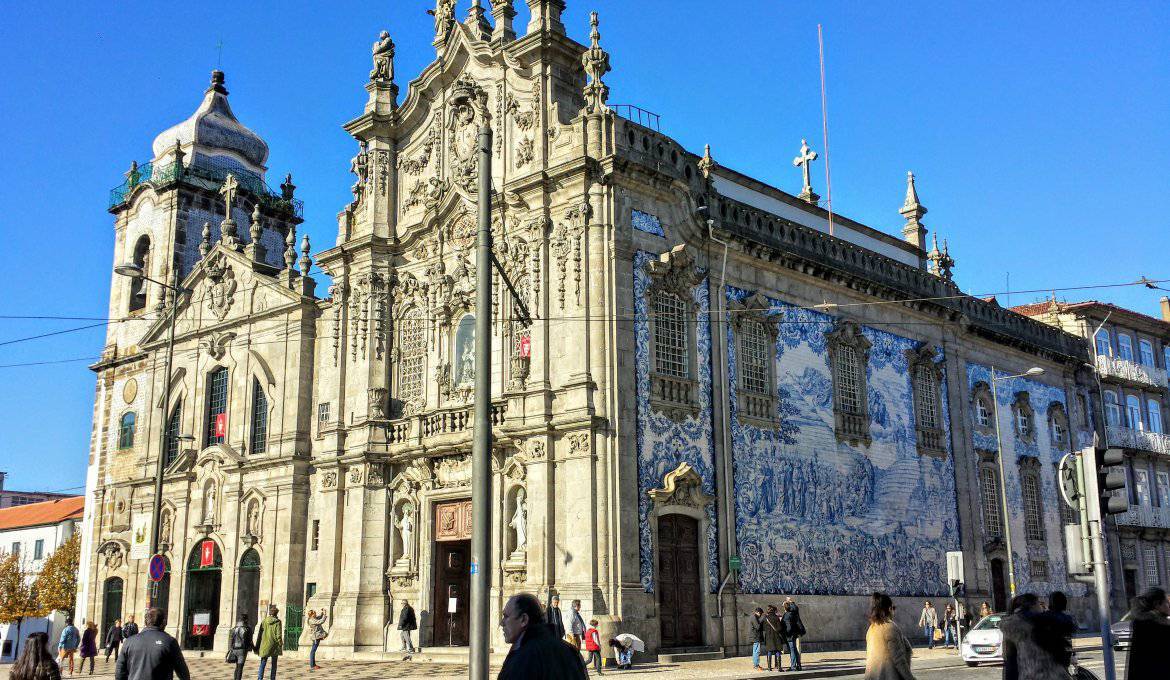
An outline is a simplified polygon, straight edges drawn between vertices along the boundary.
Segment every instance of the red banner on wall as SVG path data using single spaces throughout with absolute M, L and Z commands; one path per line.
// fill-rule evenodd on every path
M 213 540 L 207 539 L 201 543 L 200 550 L 200 568 L 214 566 L 215 556 L 215 544 Z
M 519 354 L 521 358 L 529 358 L 531 354 L 531 341 L 530 336 L 525 335 L 520 338 L 519 345 Z
M 221 438 L 226 436 L 226 413 L 221 413 L 216 415 L 215 424 L 215 436 Z

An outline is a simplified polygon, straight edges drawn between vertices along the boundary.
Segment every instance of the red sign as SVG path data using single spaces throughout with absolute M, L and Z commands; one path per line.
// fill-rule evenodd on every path
M 216 415 L 215 420 L 215 437 L 222 438 L 226 436 L 226 413 L 221 413 Z
M 200 549 L 200 568 L 214 566 L 215 558 L 215 551 L 216 547 L 214 541 L 206 538 L 201 544 Z
M 531 354 L 531 341 L 530 336 L 524 335 L 520 338 L 519 347 L 519 354 L 521 358 L 529 358 Z

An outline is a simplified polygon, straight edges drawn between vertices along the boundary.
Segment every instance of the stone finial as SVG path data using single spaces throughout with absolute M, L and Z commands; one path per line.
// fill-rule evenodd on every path
M 217 69 L 212 71 L 210 85 L 206 92 L 210 92 L 214 91 L 224 95 L 228 95 L 228 91 L 225 86 L 225 73 L 221 70 Z
M 266 250 L 261 243 L 262 227 L 262 217 L 259 203 L 253 207 L 249 228 L 250 241 L 244 250 L 251 261 L 255 262 L 260 262 L 264 260 Z
M 705 178 L 709 178 L 712 171 L 716 165 L 711 154 L 711 149 L 710 144 L 705 144 L 704 155 L 698 162 L 698 166 L 704 177 Z
M 492 28 L 486 17 L 486 12 L 482 5 L 482 0 L 473 0 L 466 19 L 464 23 L 477 40 L 488 41 L 492 39 Z
M 302 275 L 307 276 L 310 270 L 312 262 L 310 256 L 310 241 L 307 233 L 302 236 L 301 251 L 302 255 L 299 261 L 300 270 Z
M 257 242 L 261 238 L 262 226 L 261 220 L 262 218 L 259 204 L 255 205 L 251 214 L 251 222 L 249 228 L 250 241 Z
M 395 45 L 387 31 L 382 30 L 378 40 L 374 42 L 372 50 L 373 62 L 373 67 L 369 74 L 370 81 L 382 83 L 391 83 L 394 79 L 394 67 Z
M 815 205 L 819 203 L 819 196 L 812 190 L 811 183 L 811 162 L 817 160 L 818 154 L 809 147 L 806 139 L 802 139 L 802 143 L 800 155 L 793 159 L 793 165 L 802 169 L 803 186 L 798 198 Z
M 927 256 L 928 263 L 927 268 L 929 272 L 948 281 L 953 280 L 953 268 L 955 264 L 954 260 L 949 254 L 949 247 L 945 238 L 943 247 L 940 251 L 937 241 L 937 235 L 932 235 L 932 247 Z
M 528 33 L 548 31 L 554 33 L 565 34 L 565 28 L 560 18 L 565 8 L 565 0 L 526 0 L 530 10 L 530 19 L 527 29 Z
M 609 93 L 609 89 L 602 79 L 605 74 L 611 71 L 609 54 L 600 47 L 599 14 L 595 11 L 590 14 L 591 35 L 590 33 L 591 45 L 582 55 L 582 63 L 589 80 L 583 90 L 587 113 L 603 113 L 609 110 L 606 104 Z
M 206 257 L 209 253 L 211 249 L 211 227 L 210 222 L 205 221 L 202 228 L 202 238 L 199 247 L 199 251 L 202 257 Z
M 907 172 L 907 188 L 904 203 L 899 212 L 907 219 L 902 230 L 904 240 L 916 246 L 921 249 L 925 249 L 927 230 L 921 219 L 928 211 L 920 202 L 916 190 L 914 172 Z
M 284 261 L 286 266 L 286 270 L 292 270 L 296 260 L 295 241 L 296 234 L 295 227 L 290 225 L 285 241 Z
M 182 148 L 182 139 L 176 138 L 172 153 L 174 163 L 181 168 L 185 155 L 185 153 Z
M 491 0 L 492 13 L 494 24 L 492 39 L 493 43 L 501 43 L 515 40 L 516 34 L 512 24 L 517 13 L 514 7 L 514 0 Z
M 283 183 L 280 186 L 282 197 L 285 200 L 292 200 L 297 187 L 293 182 L 291 172 L 286 175 Z

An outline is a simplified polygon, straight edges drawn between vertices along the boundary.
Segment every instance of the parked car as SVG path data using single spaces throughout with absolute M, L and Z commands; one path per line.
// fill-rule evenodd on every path
M 1130 618 L 1130 614 L 1126 613 L 1119 621 L 1111 624 L 1111 630 L 1114 641 L 1113 645 L 1115 650 L 1121 650 L 1129 648 L 1132 632 L 1132 622 Z
M 975 666 L 981 663 L 995 662 L 1002 663 L 1003 659 L 1002 652 L 1003 637 L 999 627 L 1000 622 L 1005 615 L 1001 613 L 986 616 L 968 631 L 964 637 L 961 649 L 962 658 L 968 666 Z

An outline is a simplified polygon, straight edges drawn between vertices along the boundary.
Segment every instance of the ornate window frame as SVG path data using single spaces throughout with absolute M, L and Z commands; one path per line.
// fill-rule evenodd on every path
M 696 267 L 694 256 L 685 245 L 680 245 L 661 255 L 657 261 L 651 261 L 647 268 L 651 283 L 646 290 L 646 300 L 649 311 L 648 325 L 649 329 L 648 370 L 651 386 L 650 403 L 652 408 L 679 422 L 699 415 L 697 343 L 697 312 L 692 290 L 703 281 L 703 272 Z M 673 295 L 681 301 L 683 310 L 686 376 L 669 375 L 659 372 L 657 359 L 658 327 L 654 306 L 659 295 Z
M 737 373 L 736 377 L 737 417 L 742 422 L 765 427 L 776 427 L 779 423 L 777 411 L 776 365 L 775 346 L 778 335 L 778 327 L 776 321 L 768 315 L 771 305 L 767 298 L 757 293 L 740 302 L 733 303 L 729 308 L 731 325 L 736 343 Z M 749 340 L 749 333 L 760 333 L 765 346 L 764 359 L 764 378 L 763 391 L 744 387 L 744 360 L 747 356 L 746 344 Z
M 912 387 L 917 450 L 920 455 L 946 458 L 946 453 L 942 403 L 944 396 L 942 388 L 944 373 L 942 367 L 935 359 L 937 353 L 935 347 L 923 342 L 917 349 L 907 351 L 909 374 Z M 931 387 L 932 393 L 926 391 L 925 387 Z M 930 403 L 926 402 L 931 396 Z
M 653 573 L 656 580 L 660 574 L 659 525 L 661 518 L 668 515 L 682 515 L 696 520 L 698 524 L 699 582 L 701 593 L 710 593 L 713 587 L 707 567 L 709 560 L 709 544 L 707 540 L 710 524 L 707 508 L 716 501 L 716 497 L 703 491 L 701 475 L 689 464 L 684 462 L 663 476 L 661 486 L 647 491 L 651 502 L 648 519 L 651 535 L 651 553 L 653 557 Z M 702 597 L 701 603 L 705 620 L 708 613 L 708 597 Z M 660 588 L 655 588 L 654 602 L 656 611 L 661 605 L 659 598 Z
M 1036 435 L 1036 414 L 1030 403 L 1030 394 L 1026 391 L 1021 391 L 1016 394 L 1011 406 L 1013 418 L 1013 430 L 1017 438 L 1026 443 L 1035 443 Z
M 1034 542 L 1043 543 L 1046 539 L 1043 492 L 1043 482 L 1041 478 L 1040 462 L 1033 456 L 1023 456 L 1019 460 L 1020 488 L 1026 539 L 1030 544 Z
M 979 450 L 978 454 L 979 460 L 978 465 L 979 503 L 985 542 L 989 545 L 1003 541 L 1005 535 L 1004 514 L 1002 504 L 1001 480 L 996 459 L 997 453 L 990 451 Z
M 995 429 L 995 406 L 989 384 L 983 381 L 979 381 L 971 388 L 972 424 L 978 433 L 985 435 L 994 435 Z M 980 408 L 981 402 L 986 416 L 986 423 L 980 421 Z
M 861 328 L 856 322 L 843 320 L 837 322 L 832 330 L 826 333 L 827 349 L 833 385 L 833 400 L 835 432 L 838 441 L 867 446 L 873 441 L 870 432 L 871 425 L 868 403 L 867 371 L 871 342 L 861 333 Z M 850 350 L 856 361 L 856 376 L 851 376 L 856 383 L 852 388 L 857 406 L 850 408 L 846 406 L 848 385 L 844 384 L 845 377 L 841 370 L 850 357 Z
M 402 416 L 410 416 L 422 410 L 426 405 L 427 366 L 428 362 L 427 323 L 424 311 L 420 305 L 412 304 L 403 310 L 398 319 L 395 347 L 392 358 L 395 364 L 393 375 L 395 396 Z M 418 359 L 417 387 L 407 392 L 408 384 L 404 374 L 405 362 L 409 359 Z M 407 340 L 407 333 L 413 331 L 420 337 Z
M 1047 419 L 1051 446 L 1063 453 L 1071 452 L 1071 431 L 1068 417 L 1064 405 L 1059 402 L 1054 402 L 1049 405 L 1047 413 Z

